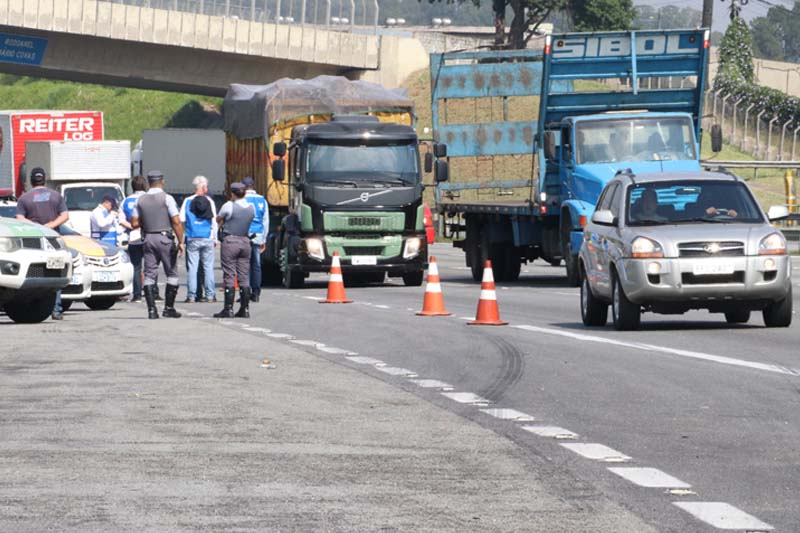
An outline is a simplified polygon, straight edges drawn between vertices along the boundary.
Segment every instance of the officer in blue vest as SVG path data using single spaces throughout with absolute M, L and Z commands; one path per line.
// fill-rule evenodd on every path
M 215 300 L 214 265 L 214 254 L 217 233 L 216 210 L 213 200 L 208 195 L 208 179 L 203 176 L 196 176 L 192 182 L 196 193 L 186 198 L 181 206 L 180 219 L 184 225 L 187 255 L 187 297 L 184 303 L 206 302 Z M 197 299 L 198 279 L 198 269 L 201 264 L 204 276 L 203 284 L 204 288 L 204 295 L 202 299 Z
M 120 211 L 120 223 L 125 229 L 128 236 L 128 252 L 134 271 L 132 303 L 141 301 L 142 293 L 142 273 L 143 251 L 143 241 L 140 229 L 133 229 L 131 222 L 134 208 L 139 197 L 146 193 L 147 186 L 145 177 L 138 175 L 132 178 L 131 184 L 133 193 L 123 200 Z
M 91 237 L 113 246 L 117 246 L 118 223 L 116 199 L 110 195 L 105 195 L 102 199 L 100 204 L 92 211 L 91 218 Z
M 255 215 L 249 229 L 249 233 L 251 237 L 250 275 L 251 299 L 252 302 L 259 302 L 260 298 L 262 279 L 261 257 L 266 247 L 266 239 L 269 229 L 269 215 L 268 204 L 265 198 L 255 191 L 255 180 L 251 177 L 245 177 L 242 182 L 246 188 L 245 200 L 253 206 L 255 210 Z

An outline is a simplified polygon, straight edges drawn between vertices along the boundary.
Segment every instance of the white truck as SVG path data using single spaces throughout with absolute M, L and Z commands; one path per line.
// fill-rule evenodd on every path
M 179 205 L 185 197 L 195 193 L 191 181 L 198 175 L 204 175 L 209 180 L 209 193 L 215 200 L 218 206 L 223 199 L 226 181 L 226 166 L 225 133 L 221 130 L 209 129 L 166 128 L 143 130 L 142 139 L 136 146 L 131 155 L 131 175 L 144 175 L 153 170 L 161 170 L 165 178 L 165 190 L 174 196 Z
M 28 169 L 43 167 L 47 177 L 47 186 L 58 191 L 64 196 L 70 215 L 69 226 L 84 236 L 91 236 L 90 214 L 106 194 L 115 197 L 119 205 L 125 197 L 130 176 L 130 141 L 54 141 L 28 142 L 26 148 Z

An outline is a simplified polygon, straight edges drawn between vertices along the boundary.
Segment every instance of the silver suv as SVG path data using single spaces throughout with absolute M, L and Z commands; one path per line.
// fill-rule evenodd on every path
M 605 326 L 610 303 L 614 327 L 619 330 L 638 329 L 643 311 L 667 314 L 681 314 L 695 308 L 723 314 L 729 323 L 747 323 L 753 310 L 761 310 L 767 327 L 788 327 L 792 319 L 791 267 L 784 236 L 768 222 L 789 215 L 786 207 L 772 207 L 766 217 L 743 180 L 726 172 L 677 172 L 634 175 L 629 171 L 619 173 L 602 191 L 590 223 L 585 228 L 579 259 L 581 277 L 581 311 L 583 323 L 588 326 Z

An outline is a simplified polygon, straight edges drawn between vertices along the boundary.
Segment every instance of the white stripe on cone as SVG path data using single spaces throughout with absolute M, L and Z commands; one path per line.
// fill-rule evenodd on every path
M 332 264 L 332 268 L 335 267 L 340 267 L 340 259 L 338 255 L 334 255 L 333 257 Z
M 433 293 L 440 293 L 442 292 L 441 285 L 440 283 L 432 283 L 428 282 L 426 286 L 426 292 Z
M 338 282 L 343 283 L 343 278 L 341 274 L 331 274 L 330 277 L 330 282 Z
M 483 273 L 483 277 L 482 282 L 487 283 L 485 282 L 490 282 L 494 283 L 494 281 L 493 272 L 491 268 L 485 268 Z
M 480 295 L 480 300 L 493 300 L 493 301 L 497 300 L 496 295 L 496 291 L 494 290 L 481 290 Z
M 438 270 L 438 266 L 436 262 L 431 262 L 429 265 L 428 272 L 428 276 L 438 276 L 439 274 Z

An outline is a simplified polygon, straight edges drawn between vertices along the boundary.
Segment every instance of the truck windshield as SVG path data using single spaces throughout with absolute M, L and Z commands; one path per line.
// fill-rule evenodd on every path
M 365 143 L 361 141 L 343 143 L 342 141 L 329 142 L 325 141 L 315 141 L 309 145 L 306 160 L 306 177 L 309 182 L 354 181 L 369 181 L 403 185 L 417 184 L 419 175 L 419 161 L 416 142 Z
M 749 190 L 741 181 L 693 180 L 646 183 L 639 183 L 628 188 L 626 204 L 626 221 L 629 226 L 642 226 L 689 223 L 717 223 L 721 222 L 738 223 L 763 223 L 763 216 Z
M 578 122 L 576 129 L 576 155 L 578 164 L 636 161 L 690 160 L 696 160 L 695 144 L 691 120 L 687 117 L 654 117 L 650 118 L 615 119 Z
M 88 186 L 84 187 L 69 187 L 65 189 L 63 195 L 68 210 L 93 210 L 101 202 L 103 197 L 107 195 L 111 195 L 117 199 L 117 203 L 120 204 L 124 198 L 116 187 L 106 186 Z

